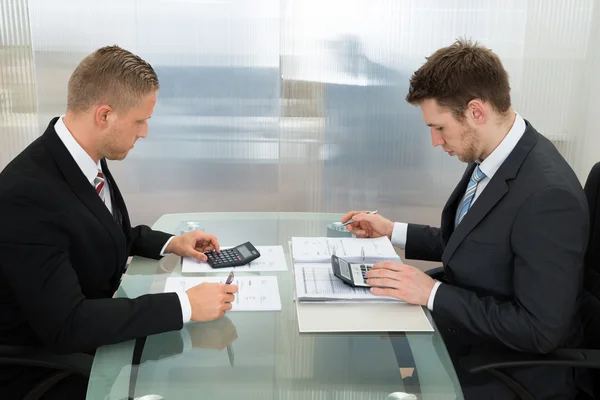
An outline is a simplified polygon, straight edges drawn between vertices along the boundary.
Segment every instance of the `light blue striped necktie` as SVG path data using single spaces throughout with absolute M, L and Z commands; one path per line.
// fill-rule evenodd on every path
M 479 164 L 478 164 L 472 174 L 470 179 L 464 196 L 458 208 L 455 221 L 455 226 L 459 224 L 462 220 L 468 211 L 473 201 L 477 188 L 479 182 L 487 176 L 482 172 Z

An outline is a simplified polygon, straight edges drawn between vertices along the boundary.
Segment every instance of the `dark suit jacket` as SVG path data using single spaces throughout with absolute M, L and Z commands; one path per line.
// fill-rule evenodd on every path
M 474 203 L 460 224 L 454 229 L 456 211 L 475 166 L 470 164 L 462 178 L 443 209 L 441 228 L 412 224 L 407 227 L 406 258 L 442 261 L 449 284 L 442 284 L 436 293 L 432 313 L 437 323 L 443 327 L 459 332 L 470 341 L 530 353 L 546 353 L 560 347 L 578 346 L 583 336 L 578 315 L 583 273 L 583 260 L 588 238 L 589 221 L 587 203 L 580 184 L 575 174 L 550 141 L 541 135 L 527 122 L 524 135 Z
M 441 228 L 409 224 L 406 247 L 406 257 L 436 261 L 442 261 L 450 284 L 441 284 L 434 301 L 433 314 L 457 328 L 503 344 L 513 349 L 527 352 L 546 353 L 565 343 L 574 331 L 578 304 L 577 298 L 582 286 L 583 260 L 588 238 L 589 221 L 587 203 L 580 184 L 575 174 L 552 144 L 528 123 L 526 131 L 517 145 L 490 181 L 459 225 L 454 229 L 455 213 L 475 165 L 470 165 L 443 209 Z
M 114 219 L 55 132 L 53 119 L 45 132 L 10 163 L 0 175 L 0 344 L 41 345 L 60 353 L 91 351 L 101 346 L 166 331 L 182 329 L 182 313 L 178 297 L 175 293 L 146 295 L 135 299 L 111 298 L 118 286 L 126 265 L 127 257 L 133 255 L 156 258 L 170 235 L 152 230 L 146 226 L 131 227 L 126 207 L 119 190 L 103 159 L 102 166 L 112 194 L 113 205 L 121 215 L 121 227 Z

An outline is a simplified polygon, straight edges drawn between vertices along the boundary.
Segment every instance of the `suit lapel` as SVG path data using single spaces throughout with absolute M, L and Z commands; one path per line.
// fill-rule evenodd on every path
M 128 230 L 130 227 L 130 223 L 126 207 L 123 198 L 117 185 L 108 167 L 106 160 L 102 158 L 101 163 L 102 169 L 107 180 L 109 184 L 111 195 L 112 200 L 113 212 L 121 218 L 114 217 L 116 219 L 120 219 L 120 227 L 124 230 Z
M 454 253 L 458 246 L 464 239 L 479 223 L 504 196 L 508 191 L 508 187 L 505 180 L 500 178 L 495 174 L 488 184 L 453 232 L 450 237 L 442 257 L 444 259 L 449 259 Z M 452 225 L 454 223 L 452 218 Z
M 516 177 L 521 166 L 527 155 L 536 143 L 539 135 L 526 120 L 526 129 L 522 137 L 487 185 L 483 191 L 473 204 L 458 226 L 454 230 L 454 222 L 459 199 L 453 198 L 458 190 L 458 198 L 462 198 L 466 187 L 466 183 L 475 167 L 474 163 L 467 171 L 451 197 L 444 210 L 442 221 L 442 235 L 448 238 L 442 257 L 444 265 L 448 262 L 460 244 L 509 191 L 508 182 Z
M 454 230 L 454 221 L 458 205 L 462 198 L 466 190 L 468 182 L 477 164 L 471 163 L 466 169 L 464 174 L 445 205 L 442 214 L 441 228 L 443 243 L 447 243 Z
M 113 216 L 98 195 L 58 136 L 54 129 L 57 118 L 51 121 L 49 126 L 43 135 L 42 139 L 49 151 L 65 180 L 79 199 L 83 203 L 105 228 L 114 240 L 116 247 L 119 261 L 126 259 L 126 242 L 124 234 L 113 218 Z

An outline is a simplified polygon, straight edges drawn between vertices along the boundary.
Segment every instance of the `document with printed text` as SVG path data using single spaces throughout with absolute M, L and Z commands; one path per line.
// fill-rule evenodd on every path
M 193 258 L 187 257 L 183 258 L 182 263 L 182 273 L 195 273 L 214 272 L 235 270 L 241 272 L 270 272 L 285 271 L 288 269 L 284 251 L 282 246 L 255 246 L 261 255 L 258 259 L 252 261 L 248 264 L 242 266 L 213 269 L 208 263 L 199 261 Z M 221 247 L 224 249 L 229 247 Z
M 294 266 L 296 294 L 299 301 L 344 301 L 399 302 L 399 300 L 389 297 L 376 296 L 370 292 L 369 288 L 359 287 L 353 287 L 346 284 L 335 276 L 330 265 L 323 264 L 303 263 L 299 263 Z
M 332 254 L 352 262 L 361 262 L 363 249 L 366 262 L 375 262 L 385 260 L 396 260 L 399 258 L 389 238 L 383 237 L 371 239 L 351 238 L 307 237 L 292 237 L 292 254 L 294 263 L 300 263 L 307 262 L 318 263 L 323 262 L 330 263 Z
M 238 285 L 238 293 L 235 294 L 235 299 L 232 305 L 232 311 L 277 311 L 281 310 L 281 302 L 278 284 L 277 277 L 273 276 L 242 276 L 236 277 L 232 283 Z M 184 292 L 191 288 L 204 282 L 210 282 L 225 283 L 226 276 L 221 277 L 169 277 L 166 282 L 164 292 Z

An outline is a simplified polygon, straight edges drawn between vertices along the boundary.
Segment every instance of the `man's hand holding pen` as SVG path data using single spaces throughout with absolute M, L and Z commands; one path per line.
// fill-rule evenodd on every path
M 379 215 L 374 212 L 368 215 L 368 211 L 351 211 L 344 216 L 341 221 L 343 224 L 354 220 L 350 224 L 346 225 L 347 229 L 357 237 L 362 238 L 375 238 L 383 236 L 388 236 L 390 239 L 393 231 L 394 223 Z
M 233 284 L 233 270 L 229 275 L 226 283 L 203 283 L 193 287 L 186 291 L 189 299 L 192 310 L 191 320 L 198 322 L 212 321 L 225 315 L 226 312 L 232 308 L 232 303 L 235 299 L 234 295 L 238 290 L 237 285 Z

